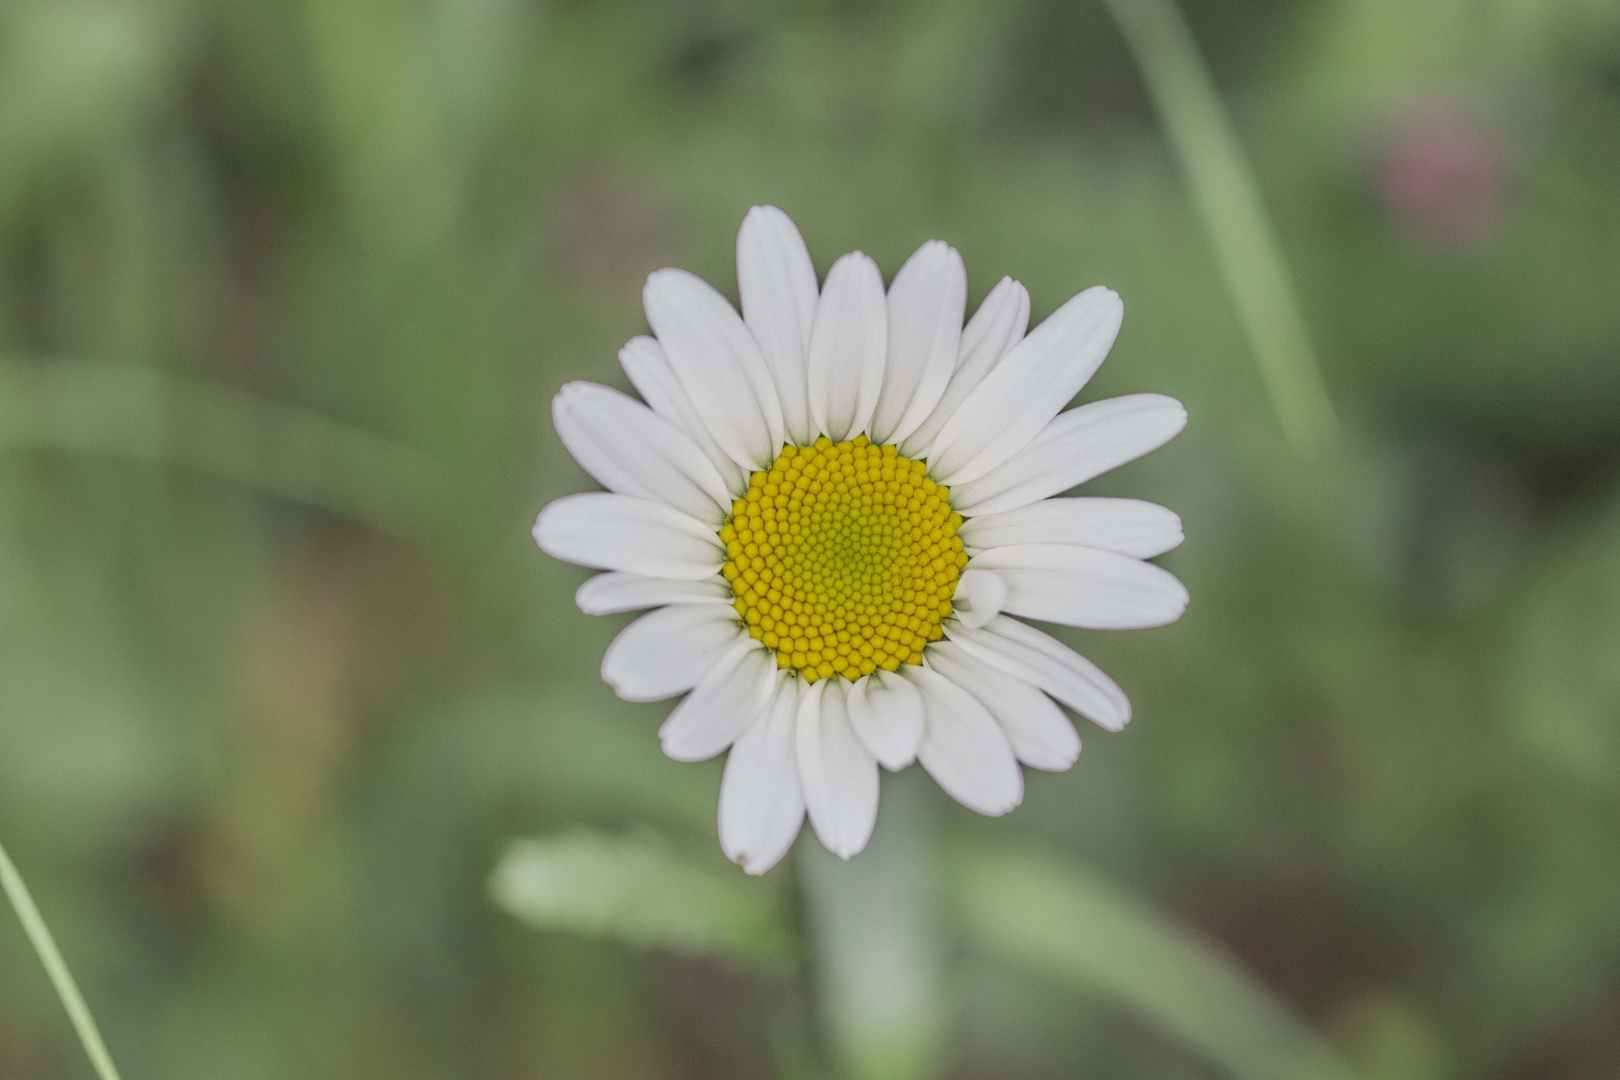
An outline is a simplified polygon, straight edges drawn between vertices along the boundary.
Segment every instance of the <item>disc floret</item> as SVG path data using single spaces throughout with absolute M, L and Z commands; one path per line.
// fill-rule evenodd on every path
M 787 446 L 769 468 L 752 474 L 747 494 L 732 503 L 732 513 L 718 533 L 728 552 L 722 572 L 734 591 L 734 606 L 751 636 L 775 652 L 778 667 L 797 671 L 811 682 L 839 674 L 852 681 L 879 669 L 896 671 L 901 663 L 921 664 L 923 646 L 942 637 L 941 623 L 950 613 L 957 580 L 968 560 L 956 531 L 963 519 L 950 508 L 947 489 L 926 476 L 925 463 L 902 457 L 895 445 L 875 446 L 864 435 L 837 444 L 823 436 L 809 447 Z

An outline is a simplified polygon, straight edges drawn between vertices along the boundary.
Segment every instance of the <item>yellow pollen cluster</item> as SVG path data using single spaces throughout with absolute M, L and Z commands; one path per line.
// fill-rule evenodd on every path
M 823 436 L 810 447 L 787 446 L 769 469 L 752 474 L 748 494 L 732 504 L 732 514 L 718 533 L 729 555 L 722 572 L 734 591 L 734 605 L 752 636 L 776 652 L 778 667 L 795 669 L 811 682 L 838 674 L 852 681 L 881 668 L 895 672 L 901 663 L 920 663 L 923 646 L 942 637 L 941 622 L 950 613 L 957 580 L 968 560 L 956 531 L 963 519 L 949 508 L 948 490 L 926 477 L 924 463 L 899 456 L 895 445 L 877 447 L 863 437 L 835 444 Z

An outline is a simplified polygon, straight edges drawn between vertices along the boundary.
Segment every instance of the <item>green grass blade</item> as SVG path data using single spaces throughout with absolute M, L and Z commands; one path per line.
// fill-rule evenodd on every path
M 1353 1071 L 1287 1007 L 1220 947 L 1185 929 L 1138 900 L 1049 854 L 1041 856 L 976 849 L 963 853 L 958 864 L 956 898 L 967 941 L 980 953 L 1028 971 L 1056 978 L 1106 996 L 1237 1080 L 1353 1080 Z
M 1310 452 L 1336 440 L 1338 427 L 1287 263 L 1235 131 L 1193 37 L 1174 0 L 1105 0 L 1127 41 L 1183 171 L 1192 201 L 1208 232 L 1220 270 L 1285 435 L 1297 451 Z
M 450 479 L 435 461 L 409 448 L 309 411 L 237 390 L 134 365 L 58 361 L 26 362 L 0 360 L 0 447 L 109 453 L 213 475 L 347 517 L 409 542 L 438 546 L 446 541 L 453 502 Z
M 0 844 L 0 885 L 18 916 L 58 995 L 88 1056 L 101 1080 L 120 1080 L 118 1072 L 111 1059 L 92 1015 L 25 883 L 4 848 Z

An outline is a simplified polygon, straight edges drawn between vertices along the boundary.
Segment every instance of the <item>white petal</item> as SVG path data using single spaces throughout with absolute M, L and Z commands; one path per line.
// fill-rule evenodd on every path
M 737 243 L 738 288 L 744 322 L 753 335 L 772 374 L 779 397 L 787 436 L 798 445 L 808 445 L 814 438 L 808 400 L 807 357 L 818 292 L 815 270 L 800 232 L 785 212 L 773 206 L 756 206 L 749 210 L 740 228 Z
M 589 492 L 562 497 L 547 505 L 539 514 L 532 533 L 540 548 L 557 559 L 588 567 L 687 580 L 701 580 L 716 574 L 724 560 L 724 550 L 715 531 L 693 518 L 664 504 L 626 495 Z
M 954 613 L 966 625 L 973 628 L 982 627 L 1003 610 L 1007 593 L 1006 583 L 993 571 L 975 568 L 966 570 L 961 576 L 953 599 Z
M 956 367 L 963 326 L 967 286 L 966 272 L 960 253 L 941 240 L 924 243 L 897 272 L 887 295 L 888 347 L 882 387 L 871 423 L 871 440 L 879 444 L 902 441 L 928 417 L 938 403 Z
M 724 579 L 716 577 L 700 581 L 684 581 L 620 572 L 610 572 L 595 575 L 582 584 L 576 593 L 576 605 L 587 615 L 602 615 L 633 611 L 673 604 L 716 604 L 729 606 L 732 598 L 731 589 Z
M 718 825 L 720 844 L 725 854 L 750 874 L 762 874 L 775 865 L 794 843 L 806 811 L 798 773 L 795 743 L 800 681 L 783 678 L 765 713 L 738 738 L 727 757 L 719 794 Z
M 748 639 L 733 611 L 724 605 L 706 604 L 674 604 L 651 612 L 628 624 L 606 649 L 601 666 L 602 677 L 621 699 L 645 703 L 670 698 L 692 689 L 727 650 Z
M 938 432 L 992 369 L 1025 335 L 1030 307 L 1027 289 L 1009 277 L 1004 277 L 984 299 L 962 333 L 955 370 L 942 397 L 926 420 L 902 443 L 902 454 L 912 458 L 929 458 Z
M 673 760 L 687 762 L 708 760 L 726 749 L 765 712 L 780 678 L 770 652 L 751 638 L 745 638 L 729 648 L 663 722 L 659 734 L 664 753 Z
M 954 485 L 979 478 L 1023 449 L 1067 404 L 1102 363 L 1118 334 L 1124 310 L 1118 295 L 1100 286 L 1085 290 L 1062 306 L 1026 337 L 985 378 L 941 430 L 933 451 L 930 471 L 936 480 Z
M 566 383 L 552 400 L 553 423 L 562 442 L 583 469 L 610 491 L 663 502 L 717 528 L 727 515 L 731 500 L 724 481 L 700 448 L 685 434 L 643 404 L 614 389 L 587 382 Z
M 647 318 L 693 405 L 717 442 L 735 462 L 751 470 L 765 467 L 780 453 L 784 435 L 781 407 L 771 375 L 751 333 L 726 299 L 708 283 L 685 271 L 667 268 L 650 274 L 642 295 Z
M 967 519 L 957 532 L 967 546 L 976 549 L 1023 544 L 1072 544 L 1112 551 L 1138 558 L 1151 558 L 1176 548 L 1183 540 L 1182 524 L 1178 515 L 1164 507 L 1137 499 L 1083 497 L 1044 499 L 1017 509 Z
M 667 355 L 655 339 L 642 335 L 632 339 L 618 352 L 621 365 L 632 385 L 652 409 L 690 437 L 711 461 L 732 495 L 742 494 L 747 486 L 747 474 L 718 444 L 696 410 L 670 364 Z
M 939 672 L 969 692 L 984 705 L 1001 725 L 1018 759 L 1031 767 L 1048 771 L 1064 771 L 1074 764 L 1081 751 L 1080 738 L 1073 725 L 1060 708 L 1036 686 L 975 658 L 954 642 L 944 641 L 929 645 L 929 663 Z
M 1173 575 L 1157 565 L 1112 552 L 1068 545 L 1023 545 L 989 549 L 973 557 L 967 567 L 994 570 L 1008 586 L 1003 608 L 1007 613 L 1059 624 L 1094 629 L 1139 629 L 1166 625 L 1179 619 L 1188 604 L 1187 588 Z
M 879 790 L 878 764 L 851 729 L 846 710 L 844 692 L 838 678 L 828 678 L 811 685 L 802 698 L 797 722 L 796 747 L 801 781 L 809 818 L 823 845 L 832 853 L 846 859 L 860 852 L 870 839 L 876 819 Z
M 979 630 L 970 629 L 953 620 L 945 622 L 946 634 L 969 654 L 1016 677 L 1032 683 L 1068 707 L 1107 730 L 1120 731 L 1128 722 L 1132 713 L 1129 700 L 1117 684 L 1099 668 L 1057 639 L 1016 619 L 1001 615 Z
M 1075 486 L 1162 446 L 1182 430 L 1186 422 L 1185 408 L 1175 399 L 1156 394 L 1137 394 L 1097 401 L 1060 414 L 1026 448 L 978 479 L 951 487 L 951 502 L 965 517 L 1016 509 Z
M 888 770 L 899 771 L 914 762 L 923 733 L 924 717 L 921 697 L 913 685 L 897 674 L 880 670 L 856 681 L 847 691 L 847 709 L 851 726 L 866 749 Z
M 818 430 L 836 442 L 850 438 L 868 428 L 883 382 L 887 342 L 887 315 L 881 275 L 874 261 L 857 251 L 842 257 L 829 270 L 817 308 L 812 332 L 807 371 L 810 411 Z
M 1030 303 L 1027 289 L 1014 279 L 1004 276 L 986 296 L 964 330 L 960 342 L 958 369 L 964 372 L 977 369 L 981 379 L 1022 340 L 1027 331 Z
M 965 806 L 987 816 L 999 816 L 1015 808 L 1023 798 L 1023 779 L 1008 739 L 989 711 L 972 694 L 936 671 L 913 665 L 903 666 L 904 675 L 922 692 L 926 717 L 926 730 L 917 756 L 920 763 L 948 794 Z

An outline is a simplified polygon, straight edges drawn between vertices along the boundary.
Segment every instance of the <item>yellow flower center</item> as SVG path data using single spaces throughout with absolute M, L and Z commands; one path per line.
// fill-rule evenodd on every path
M 901 663 L 920 663 L 923 646 L 942 637 L 941 622 L 951 613 L 956 581 L 968 560 L 956 531 L 963 519 L 949 507 L 948 490 L 926 477 L 924 463 L 900 456 L 895 445 L 876 447 L 864 436 L 835 444 L 823 436 L 810 447 L 787 446 L 769 469 L 753 473 L 746 496 L 733 502 L 732 513 L 719 532 L 729 557 L 722 570 L 735 595 L 734 606 L 753 637 L 775 652 L 778 666 L 800 672 L 809 682 L 839 674 L 852 681 L 881 668 L 895 672 Z

